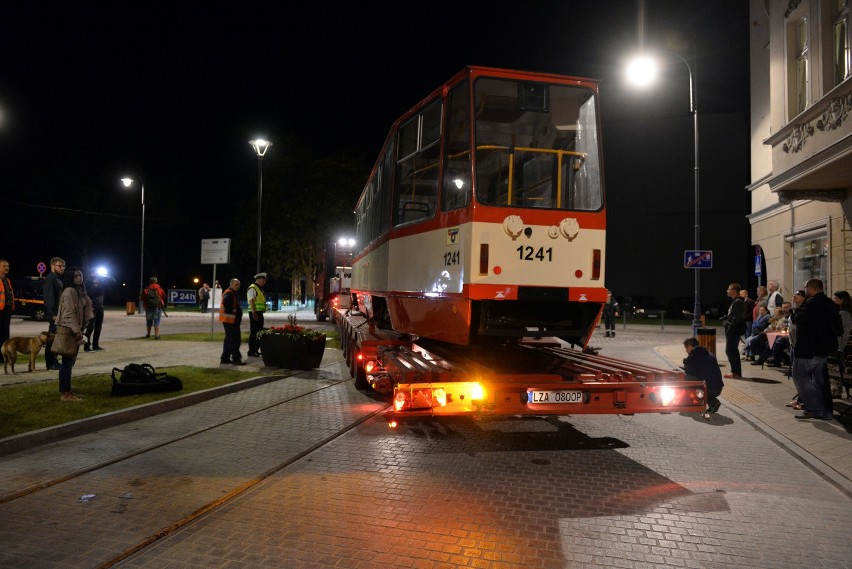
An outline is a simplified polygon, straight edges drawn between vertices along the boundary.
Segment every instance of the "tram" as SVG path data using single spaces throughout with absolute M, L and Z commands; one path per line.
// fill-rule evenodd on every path
M 598 84 L 592 79 L 471 66 L 461 71 L 394 122 L 355 207 L 357 249 L 353 258 L 352 298 L 357 308 L 381 329 L 463 346 L 554 336 L 576 346 L 586 346 L 606 299 L 605 272 L 606 214 L 602 163 Z

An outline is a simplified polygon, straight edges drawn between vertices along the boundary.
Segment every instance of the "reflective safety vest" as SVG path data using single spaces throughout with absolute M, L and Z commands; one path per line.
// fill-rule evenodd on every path
M 219 321 L 228 324 L 236 324 L 236 315 L 239 308 L 237 294 L 229 288 L 225 293 L 223 293 L 219 311 Z M 232 301 L 232 312 L 228 313 L 225 310 L 225 301 L 229 294 Z
M 12 288 L 11 281 L 4 279 L 0 279 L 0 311 L 5 310 L 7 305 L 7 296 L 8 296 L 10 308 L 10 312 L 14 310 L 14 293 Z M 8 285 L 8 292 L 7 294 L 6 285 Z
M 265 312 L 266 307 L 266 303 L 265 296 L 262 290 L 256 283 L 252 283 L 248 288 L 256 290 L 256 295 L 253 302 L 254 307 L 254 311 L 259 312 Z M 251 311 L 252 307 L 250 304 L 249 308 Z

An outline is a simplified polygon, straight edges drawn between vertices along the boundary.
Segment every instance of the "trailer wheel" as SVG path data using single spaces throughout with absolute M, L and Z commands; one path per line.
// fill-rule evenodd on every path
M 351 373 L 354 358 L 353 353 L 354 344 L 355 340 L 351 337 L 347 337 L 346 342 L 347 348 L 345 354 L 346 363 L 350 368 Z
M 357 350 L 353 350 L 353 354 L 350 366 L 350 373 L 354 380 L 354 385 L 357 390 L 367 390 L 370 386 L 367 381 L 366 372 L 360 364 L 354 354 Z

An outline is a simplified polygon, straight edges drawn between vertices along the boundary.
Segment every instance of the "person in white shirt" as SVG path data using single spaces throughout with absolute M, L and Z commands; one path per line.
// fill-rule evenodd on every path
M 770 281 L 767 283 L 768 291 L 767 306 L 770 314 L 775 314 L 776 308 L 781 308 L 784 300 L 779 291 L 779 285 L 777 281 Z

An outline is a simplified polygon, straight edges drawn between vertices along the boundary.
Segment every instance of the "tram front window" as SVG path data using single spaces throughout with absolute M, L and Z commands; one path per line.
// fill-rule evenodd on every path
M 475 141 L 476 196 L 481 203 L 500 206 L 580 210 L 598 210 L 603 204 L 601 183 L 595 99 L 592 91 L 586 88 L 538 84 L 530 85 L 502 79 L 482 78 L 476 81 L 475 91 L 476 137 Z

